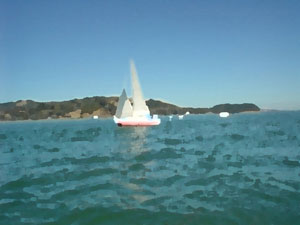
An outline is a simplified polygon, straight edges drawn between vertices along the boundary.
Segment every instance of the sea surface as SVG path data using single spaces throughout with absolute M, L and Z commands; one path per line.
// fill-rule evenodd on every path
M 144 224 L 150 225 L 163 224 L 214 224 L 227 225 L 242 224 L 265 225 L 269 224 L 288 225 L 300 224 L 300 112 L 294 112 L 267 112 L 234 114 L 227 118 L 221 118 L 213 114 L 185 116 L 182 121 L 175 117 L 170 122 L 168 117 L 162 117 L 162 125 L 153 127 L 117 127 L 111 119 L 54 120 L 13 122 L 0 122 L 0 225 L 31 224 L 102 224 L 121 225 Z

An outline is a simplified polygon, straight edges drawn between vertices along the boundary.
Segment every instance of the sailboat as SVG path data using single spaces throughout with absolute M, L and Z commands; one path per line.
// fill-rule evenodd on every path
M 124 88 L 118 102 L 116 113 L 114 116 L 114 122 L 119 126 L 146 126 L 159 125 L 161 121 L 156 114 L 152 116 L 154 117 L 151 117 L 149 109 L 143 97 L 143 96 L 136 69 L 133 60 L 130 61 L 131 76 L 133 96 L 132 99 L 133 103 L 132 105 L 127 95 Z

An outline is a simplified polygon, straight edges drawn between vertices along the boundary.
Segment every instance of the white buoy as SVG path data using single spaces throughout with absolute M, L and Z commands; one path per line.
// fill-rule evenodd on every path
M 229 116 L 229 113 L 227 112 L 220 112 L 219 115 L 220 117 L 225 118 Z

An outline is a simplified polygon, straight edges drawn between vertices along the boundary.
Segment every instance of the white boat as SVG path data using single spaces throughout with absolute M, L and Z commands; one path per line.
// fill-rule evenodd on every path
M 178 115 L 179 120 L 182 120 L 184 116 L 185 115 Z
M 91 118 L 96 119 L 100 118 L 97 116 L 99 115 L 95 115 Z
M 221 112 L 220 111 L 219 116 L 225 118 L 229 116 L 229 113 L 227 112 Z
M 123 89 L 122 93 L 119 99 L 117 108 L 116 113 L 114 116 L 114 122 L 119 126 L 146 126 L 159 125 L 161 121 L 156 114 L 152 116 L 154 117 L 151 117 L 149 109 L 144 99 L 138 78 L 137 72 L 133 60 L 130 61 L 131 75 L 133 95 L 132 102 L 133 100 L 133 105 L 131 105 L 126 93 L 125 89 Z

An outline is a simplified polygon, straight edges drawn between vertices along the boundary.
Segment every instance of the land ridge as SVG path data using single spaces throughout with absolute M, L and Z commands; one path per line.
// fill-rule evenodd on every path
M 31 100 L 21 100 L 14 102 L 0 103 L 0 121 L 30 120 L 49 119 L 57 119 L 72 118 L 76 119 L 81 118 L 86 118 L 94 116 L 105 117 L 110 117 L 115 114 L 118 101 L 118 97 L 113 97 L 96 96 L 92 97 L 88 97 L 81 99 L 74 99 L 66 101 L 61 101 L 39 102 Z M 180 107 L 176 105 L 153 99 L 150 99 L 146 101 L 151 114 L 165 115 L 178 114 L 184 114 L 189 111 L 192 114 L 217 113 L 225 111 L 231 113 L 236 113 L 252 111 L 256 112 L 261 110 L 259 107 L 252 103 L 234 104 L 221 104 L 208 108 Z

